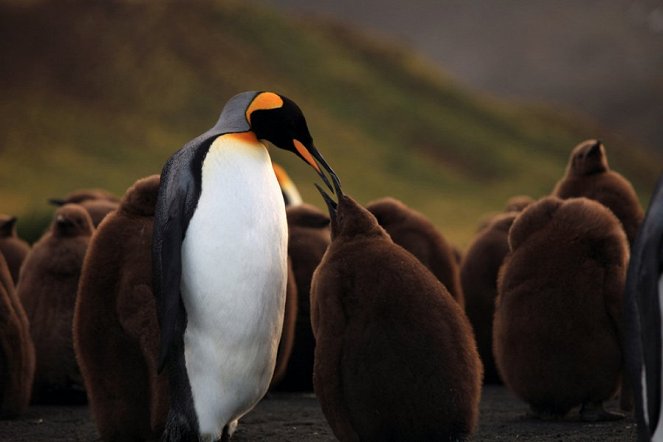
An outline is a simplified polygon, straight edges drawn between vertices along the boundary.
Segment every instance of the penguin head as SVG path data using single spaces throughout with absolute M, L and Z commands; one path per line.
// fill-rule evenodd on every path
M 93 225 L 89 214 L 83 207 L 77 204 L 70 203 L 62 206 L 55 212 L 55 216 L 51 228 L 54 236 L 60 238 L 64 237 L 89 236 L 93 233 Z
M 601 141 L 592 139 L 582 142 L 573 149 L 569 165 L 569 173 L 576 176 L 581 176 L 604 172 L 609 169 L 605 149 Z
M 48 199 L 49 204 L 56 206 L 62 206 L 68 203 L 75 203 L 79 204 L 86 201 L 99 199 L 104 200 L 119 202 L 119 199 L 111 193 L 103 189 L 95 188 L 90 189 L 80 189 L 69 193 L 63 198 L 52 198 Z
M 318 190 L 324 199 L 328 209 L 331 221 L 331 236 L 332 240 L 342 237 L 347 239 L 359 236 L 368 237 L 382 237 L 391 242 L 391 239 L 384 229 L 378 222 L 377 218 L 367 209 L 358 204 L 358 203 L 348 196 L 343 194 L 337 180 L 334 180 L 334 190 L 338 198 L 338 202 L 334 201 L 321 187 L 316 184 Z
M 332 176 L 338 180 L 334 172 L 315 147 L 304 116 L 302 112 L 295 102 L 286 97 L 273 92 L 259 92 L 243 97 L 252 97 L 245 108 L 245 117 L 250 129 L 258 139 L 268 141 L 279 148 L 293 152 L 312 167 L 322 179 L 330 190 L 333 190 L 330 182 L 322 171 L 320 165 Z
M 154 215 L 157 199 L 160 181 L 160 175 L 157 174 L 142 178 L 138 180 L 127 190 L 120 203 L 120 210 L 127 214 L 149 217 Z
M 7 237 L 16 236 L 16 224 L 17 218 L 14 216 L 0 215 L 0 237 Z
M 408 214 L 408 208 L 400 201 L 391 197 L 386 197 L 375 201 L 369 202 L 366 207 L 376 218 L 378 222 L 381 226 L 386 228 L 393 225 L 396 225 L 405 221 Z
M 520 212 L 524 210 L 529 205 L 534 202 L 534 199 L 526 195 L 517 195 L 508 199 L 504 212 Z

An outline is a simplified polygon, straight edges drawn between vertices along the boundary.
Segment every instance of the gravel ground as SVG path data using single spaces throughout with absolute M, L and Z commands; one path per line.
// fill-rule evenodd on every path
M 501 386 L 489 386 L 484 388 L 479 426 L 473 441 L 576 441 L 627 442 L 636 440 L 635 424 L 631 416 L 622 421 L 598 423 L 584 423 L 579 421 L 576 410 L 572 411 L 566 419 L 560 421 L 546 422 L 526 418 L 527 407 Z M 241 421 L 232 441 L 330 441 L 335 440 L 315 398 L 312 394 L 289 394 L 277 393 L 269 396 Z M 91 420 L 87 407 L 32 406 L 22 419 L 11 421 L 0 421 L 0 442 L 93 441 L 99 440 L 94 424 Z M 609 408 L 616 409 L 616 403 L 612 403 Z

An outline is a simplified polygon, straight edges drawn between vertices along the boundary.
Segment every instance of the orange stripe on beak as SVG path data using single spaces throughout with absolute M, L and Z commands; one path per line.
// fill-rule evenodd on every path
M 293 143 L 297 151 L 308 164 L 312 167 L 321 175 L 321 171 L 319 166 L 311 154 L 308 150 L 299 140 L 293 139 Z

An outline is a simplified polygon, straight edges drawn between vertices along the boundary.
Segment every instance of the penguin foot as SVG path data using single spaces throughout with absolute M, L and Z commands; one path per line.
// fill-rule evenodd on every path
M 223 430 L 222 435 L 220 441 L 223 442 L 229 442 L 238 425 L 238 420 L 234 420 L 226 425 Z
M 580 416 L 582 421 L 587 422 L 612 421 L 623 419 L 625 418 L 625 415 L 620 413 L 607 411 L 604 407 L 602 402 L 597 403 L 584 403 L 580 410 Z

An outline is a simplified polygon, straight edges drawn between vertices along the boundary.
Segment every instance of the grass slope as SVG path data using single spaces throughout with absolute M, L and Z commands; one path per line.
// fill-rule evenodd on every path
M 599 136 L 606 142 L 612 166 L 633 181 L 645 202 L 661 167 L 661 159 L 616 138 L 576 116 L 558 115 L 548 110 L 506 104 L 462 90 L 420 58 L 399 47 L 371 39 L 359 31 L 323 22 L 306 22 L 285 17 L 275 11 L 238 2 L 104 2 L 78 1 L 0 4 L 0 55 L 0 85 L 4 93 L 0 105 L 0 212 L 19 214 L 19 231 L 32 237 L 51 213 L 44 200 L 81 187 L 103 187 L 120 194 L 139 177 L 158 172 L 169 155 L 215 122 L 225 100 L 241 90 L 276 90 L 295 100 L 305 112 L 316 144 L 343 181 L 346 192 L 363 202 L 386 195 L 395 196 L 430 216 L 452 242 L 464 247 L 471 240 L 477 223 L 487 212 L 501 210 L 506 199 L 515 194 L 546 195 L 563 173 L 570 149 L 584 138 Z M 307 201 L 323 206 L 312 184 L 315 173 L 293 155 L 272 149 L 272 156 L 286 167 Z

